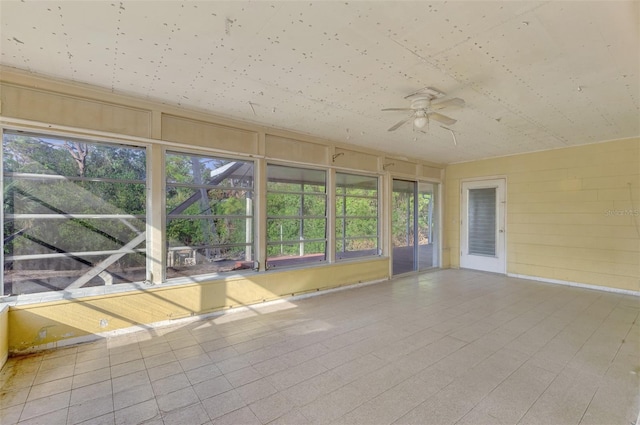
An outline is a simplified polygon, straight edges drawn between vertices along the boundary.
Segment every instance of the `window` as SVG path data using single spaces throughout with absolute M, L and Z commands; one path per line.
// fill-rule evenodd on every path
M 378 179 L 374 177 L 342 173 L 336 173 L 336 259 L 343 259 L 374 255 L 378 255 Z
M 167 152 L 166 157 L 166 237 L 168 245 L 166 274 L 168 278 L 235 271 L 254 268 L 253 203 L 254 166 L 252 162 L 172 152 Z
M 3 139 L 4 269 L 2 295 L 13 295 L 66 290 L 84 287 L 116 284 L 126 282 L 144 281 L 146 277 L 145 243 L 146 239 L 146 150 L 142 148 L 21 132 L 4 132 Z
M 267 165 L 267 267 L 278 267 L 305 263 L 325 261 L 327 240 L 326 235 L 326 172 L 321 170 L 315 170 L 275 165 Z

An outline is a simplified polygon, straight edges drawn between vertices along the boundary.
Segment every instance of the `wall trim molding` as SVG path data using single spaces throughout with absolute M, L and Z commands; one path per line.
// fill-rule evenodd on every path
M 23 355 L 41 351 L 62 348 L 85 343 L 94 342 L 103 339 L 144 331 L 150 332 L 157 329 L 179 325 L 185 325 L 224 315 L 246 312 L 259 308 L 266 308 L 277 305 L 332 293 L 376 284 L 391 280 L 387 278 L 330 288 L 323 290 L 317 290 L 292 296 L 284 297 L 269 301 L 225 309 L 218 310 L 203 314 L 133 326 L 99 333 L 70 338 L 49 343 L 30 347 L 24 350 L 14 351 L 8 352 L 12 356 Z
M 547 283 L 576 287 L 601 291 L 635 296 L 640 298 L 640 291 L 636 291 L 590 284 L 577 282 L 554 279 L 511 273 L 507 273 L 507 276 L 522 279 L 537 281 Z

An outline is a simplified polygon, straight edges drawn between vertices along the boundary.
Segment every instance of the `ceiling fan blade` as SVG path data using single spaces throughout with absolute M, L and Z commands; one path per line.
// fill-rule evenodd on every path
M 453 99 L 449 99 L 432 103 L 431 106 L 432 109 L 441 109 L 447 107 L 461 107 L 465 106 L 465 102 L 463 99 L 459 98 L 451 98 Z
M 395 125 L 388 129 L 389 132 L 394 131 L 399 128 L 403 125 L 412 120 L 414 115 L 412 113 L 409 117 L 395 124 Z
M 385 108 L 380 111 L 411 111 L 414 109 L 408 108 Z
M 444 115 L 437 113 L 433 112 L 428 114 L 428 117 L 435 120 L 440 122 L 446 125 L 451 125 L 457 122 L 458 121 L 454 119 Z
M 418 95 L 427 96 L 431 98 L 439 98 L 445 96 L 445 93 L 435 88 L 431 87 L 424 87 L 412 93 L 406 96 L 405 95 L 405 99 Z
M 413 96 L 424 93 L 424 91 L 428 89 L 428 87 L 424 87 L 404 97 L 406 99 L 407 99 Z

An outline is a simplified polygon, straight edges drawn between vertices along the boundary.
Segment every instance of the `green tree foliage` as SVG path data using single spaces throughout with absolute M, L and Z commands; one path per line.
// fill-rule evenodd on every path
M 341 188 L 337 188 L 336 205 L 336 225 L 337 251 L 348 251 L 371 250 L 377 248 L 378 221 L 377 216 L 377 191 L 375 190 L 352 187 Z M 347 239 L 343 241 L 342 238 L 357 238 L 355 239 Z
M 319 239 L 321 241 L 304 242 L 303 248 L 304 254 L 319 253 L 324 253 L 326 245 L 326 203 L 325 186 L 320 184 L 312 184 L 301 182 L 280 181 L 273 179 L 268 182 L 267 193 L 267 244 L 267 257 L 300 255 L 300 241 Z
M 11 255 L 59 252 L 64 253 L 88 251 L 117 250 L 145 230 L 144 217 L 146 209 L 146 157 L 145 150 L 115 145 L 87 143 L 51 137 L 43 137 L 19 133 L 5 133 L 3 140 L 3 164 L 5 176 L 4 193 L 4 214 L 58 214 L 57 218 L 40 218 L 36 215 L 28 218 L 5 219 L 5 253 Z M 141 215 L 143 218 L 76 218 L 69 214 L 88 214 Z M 120 259 L 119 266 L 144 265 L 144 255 L 130 254 Z M 89 263 L 100 261 L 103 257 L 85 257 L 84 262 L 71 259 L 66 261 L 68 268 L 84 267 Z M 51 176 L 39 179 L 38 175 Z
M 397 191 L 393 193 L 392 202 L 392 239 L 394 246 L 399 246 L 412 245 L 414 240 L 414 202 L 417 198 L 417 233 L 418 244 L 422 244 L 431 243 L 428 239 L 430 231 L 429 213 L 433 197 L 432 193 L 419 193 L 415 199 L 413 192 L 407 192 Z

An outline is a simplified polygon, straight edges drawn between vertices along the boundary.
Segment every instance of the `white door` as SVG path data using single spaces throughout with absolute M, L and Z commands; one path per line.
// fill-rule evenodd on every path
M 506 274 L 505 241 L 505 179 L 493 179 L 489 180 L 463 182 L 461 192 L 461 248 L 460 267 Z

